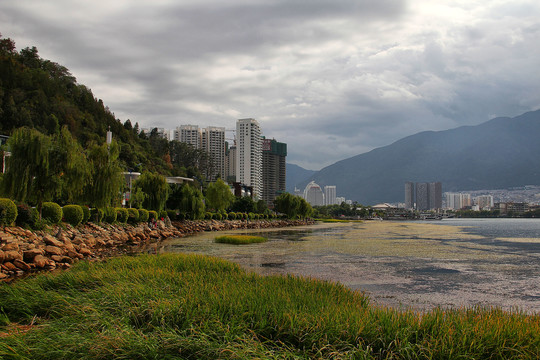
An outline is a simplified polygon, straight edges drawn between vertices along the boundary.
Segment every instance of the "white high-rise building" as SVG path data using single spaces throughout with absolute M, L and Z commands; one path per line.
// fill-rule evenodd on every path
M 238 119 L 236 126 L 237 149 L 236 174 L 236 181 L 249 186 L 253 186 L 254 197 L 261 198 L 262 194 L 262 143 L 261 130 L 259 124 L 254 118 Z
M 213 165 L 213 170 L 211 174 L 207 174 L 207 178 L 214 179 L 218 174 L 222 179 L 226 180 L 225 171 L 225 127 L 214 127 L 210 126 L 202 130 L 201 143 L 201 148 L 207 152 L 211 156 Z
M 325 201 L 325 205 L 335 205 L 336 203 L 336 186 L 330 185 L 324 187 Z
M 324 194 L 320 186 L 313 181 L 311 181 L 306 187 L 304 191 L 304 198 L 307 202 L 313 206 L 322 206 L 325 204 L 325 200 Z
M 197 149 L 201 148 L 201 131 L 197 125 L 182 125 L 174 130 L 174 140 L 190 144 Z
M 458 193 L 445 193 L 446 199 L 446 208 L 448 209 L 459 210 L 471 206 L 471 198 L 470 194 Z

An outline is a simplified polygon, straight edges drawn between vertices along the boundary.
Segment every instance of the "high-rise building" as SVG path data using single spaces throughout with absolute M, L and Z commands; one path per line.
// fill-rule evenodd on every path
M 261 198 L 262 194 L 262 143 L 261 130 L 259 124 L 254 118 L 238 119 L 236 126 L 237 147 L 236 164 L 236 181 L 245 185 L 252 186 L 255 197 Z
M 429 188 L 428 183 L 416 183 L 416 209 L 420 211 L 429 210 Z
M 433 182 L 428 184 L 428 193 L 429 205 L 429 209 L 442 209 L 442 184 L 439 182 Z
M 445 193 L 446 201 L 446 208 L 448 209 L 459 210 L 471 206 L 471 198 L 470 194 L 458 193 Z
M 236 182 L 236 143 L 228 148 L 226 148 L 225 163 L 225 176 L 227 181 L 230 182 Z
M 408 209 L 413 209 L 414 207 L 414 183 L 412 182 L 406 182 L 405 185 L 405 208 Z
M 201 139 L 201 148 L 209 154 L 212 160 L 213 168 L 210 174 L 206 174 L 208 179 L 214 179 L 218 174 L 223 179 L 225 179 L 225 127 L 211 127 L 203 128 Z
M 262 169 L 263 183 L 262 198 L 270 208 L 271 207 L 275 198 L 280 194 L 286 191 L 286 166 L 287 144 L 278 142 L 273 139 L 263 139 L 263 156 Z
M 491 195 L 481 195 L 477 197 L 476 198 L 476 203 L 478 206 L 479 210 L 490 210 L 494 207 L 494 203 L 493 196 Z
M 199 149 L 201 148 L 201 131 L 197 125 L 182 125 L 174 130 L 174 139 L 181 142 L 191 144 L 194 148 Z
M 325 205 L 335 205 L 336 203 L 336 198 L 337 194 L 336 191 L 336 186 L 334 185 L 329 185 L 324 187 L 325 201 Z
M 304 198 L 307 202 L 313 206 L 321 206 L 325 204 L 324 198 L 324 194 L 320 186 L 313 181 L 311 181 L 306 187 L 304 191 Z

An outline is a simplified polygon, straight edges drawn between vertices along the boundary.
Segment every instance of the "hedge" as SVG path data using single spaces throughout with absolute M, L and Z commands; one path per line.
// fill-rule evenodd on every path
M 117 218 L 117 212 L 115 208 L 110 207 L 106 207 L 103 211 L 104 215 L 103 220 L 108 223 L 112 224 L 112 223 L 116 222 Z
M 83 212 L 83 217 L 82 222 L 83 224 L 88 222 L 90 218 L 90 211 L 89 207 L 85 205 L 81 205 L 81 208 Z
M 11 225 L 16 219 L 18 214 L 17 207 L 13 201 L 9 199 L 4 198 L 0 198 L 0 225 Z
M 127 223 L 128 217 L 128 210 L 124 208 L 116 208 L 117 218 L 117 222 L 122 223 Z
M 128 208 L 127 210 L 128 214 L 128 218 L 127 221 L 131 224 L 135 224 L 139 222 L 140 220 L 140 211 L 134 208 Z
M 158 218 L 158 215 L 156 211 L 152 210 L 150 211 L 149 212 L 149 219 L 150 221 L 152 220 L 156 220 L 157 222 Z
M 91 219 L 97 223 L 99 223 L 103 221 L 104 219 L 104 214 L 105 216 L 103 209 L 96 208 L 92 208 L 90 212 L 91 214 Z
M 63 215 L 62 208 L 57 203 L 51 202 L 44 202 L 42 208 L 42 219 L 52 224 L 58 224 L 62 221 Z
M 148 222 L 149 218 L 149 211 L 145 209 L 139 209 L 139 221 L 142 222 Z
M 84 215 L 82 207 L 78 205 L 67 205 L 62 208 L 64 221 L 75 227 L 81 223 L 84 217 Z
M 36 222 L 39 218 L 39 215 L 37 209 L 25 204 L 18 204 L 17 207 L 17 212 L 18 214 L 15 221 L 17 226 L 23 227 L 28 226 L 32 228 L 35 226 Z

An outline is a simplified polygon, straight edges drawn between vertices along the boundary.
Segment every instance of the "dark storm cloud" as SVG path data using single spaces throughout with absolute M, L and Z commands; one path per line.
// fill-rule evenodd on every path
M 540 8 L 536 1 L 508 2 L 471 1 L 461 4 L 451 1 L 351 1 L 247 1 L 186 0 L 180 1 L 45 1 L 27 0 L 0 3 L 0 32 L 16 41 L 18 48 L 36 45 L 42 56 L 64 65 L 123 121 L 128 118 L 144 127 L 158 126 L 172 129 L 181 124 L 217 125 L 234 128 L 236 118 L 253 117 L 258 119 L 265 135 L 288 143 L 288 161 L 313 169 L 382 146 L 419 131 L 448 129 L 456 126 L 477 124 L 495 116 L 512 116 L 540 107 L 540 76 L 538 70 L 540 27 Z

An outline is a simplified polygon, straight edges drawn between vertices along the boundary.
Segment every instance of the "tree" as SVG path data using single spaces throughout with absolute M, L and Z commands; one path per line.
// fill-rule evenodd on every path
M 124 185 L 125 180 L 118 160 L 119 148 L 117 142 L 113 140 L 109 146 L 106 144 L 99 145 L 95 144 L 91 145 L 88 150 L 88 159 L 91 169 L 91 180 L 85 188 L 85 197 L 92 206 L 100 208 L 119 205 L 120 203 L 120 195 Z
M 49 165 L 49 153 L 51 145 L 51 141 L 49 137 L 33 129 L 25 128 L 21 128 L 14 131 L 8 142 L 8 148 L 11 154 L 7 163 L 7 168 L 2 181 L 3 192 L 14 199 L 21 202 L 34 201 L 41 216 L 41 210 L 43 202 L 51 200 L 54 195 L 57 191 L 59 182 L 56 176 L 52 176 Z
M 184 213 L 193 219 L 200 219 L 204 218 L 205 208 L 203 193 L 195 187 L 188 184 L 182 185 L 181 194 L 181 200 L 178 207 L 180 211 Z
M 164 176 L 146 171 L 135 181 L 133 186 L 135 190 L 140 189 L 145 194 L 145 198 L 143 201 L 143 206 L 145 209 L 159 211 L 163 210 L 169 194 L 169 187 Z
M 208 208 L 211 208 L 217 211 L 222 211 L 227 208 L 234 202 L 235 198 L 228 186 L 223 180 L 219 179 L 212 183 L 209 184 L 206 193 L 206 197 Z
M 299 197 L 298 213 L 303 219 L 308 218 L 313 213 L 313 209 L 311 205 L 304 199 Z
M 280 213 L 286 214 L 288 218 L 295 218 L 299 214 L 301 203 L 302 198 L 298 196 L 292 195 L 289 193 L 283 193 L 277 197 L 274 201 L 275 210 Z
M 236 198 L 230 209 L 235 212 L 241 212 L 245 213 L 254 212 L 256 211 L 256 205 L 252 198 L 248 196 L 245 196 Z

